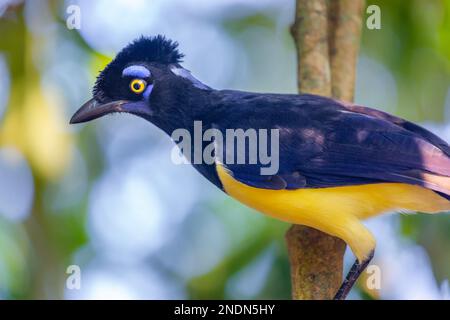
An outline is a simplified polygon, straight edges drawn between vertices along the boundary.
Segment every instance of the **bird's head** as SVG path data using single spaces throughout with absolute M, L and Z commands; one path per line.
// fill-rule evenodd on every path
M 177 49 L 178 44 L 159 35 L 155 37 L 141 37 L 122 49 L 99 75 L 93 90 L 93 98 L 84 104 L 72 117 L 70 123 L 79 123 L 89 121 L 110 113 L 124 112 L 134 114 L 153 122 L 164 121 L 181 115 L 184 111 L 179 109 L 183 103 L 183 97 L 190 88 L 196 88 L 202 90 L 208 90 L 209 88 L 197 80 L 185 69 L 178 64 L 183 56 Z

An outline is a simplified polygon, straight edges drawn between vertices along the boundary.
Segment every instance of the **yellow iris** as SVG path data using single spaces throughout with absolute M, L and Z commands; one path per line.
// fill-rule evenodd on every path
M 131 91 L 137 94 L 138 94 L 142 93 L 145 89 L 147 84 L 145 80 L 139 79 L 133 79 L 130 83 L 130 87 Z

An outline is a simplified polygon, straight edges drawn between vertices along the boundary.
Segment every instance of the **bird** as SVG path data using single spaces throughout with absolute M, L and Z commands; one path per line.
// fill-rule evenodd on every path
M 182 64 L 184 55 L 180 52 L 178 44 L 162 35 L 137 38 L 122 49 L 99 74 L 93 88 L 92 99 L 85 103 L 71 118 L 70 124 L 86 122 L 113 113 L 129 113 L 145 119 L 172 137 L 174 131 L 181 129 L 195 136 L 195 122 L 201 122 L 201 134 L 213 129 L 225 136 L 228 130 L 277 130 L 277 171 L 262 175 L 263 161 L 225 161 L 230 153 L 233 160 L 236 144 L 226 144 L 211 153 L 214 161 L 191 162 L 195 169 L 209 181 L 230 196 L 243 204 L 271 217 L 294 224 L 305 225 L 341 239 L 351 248 L 356 260 L 333 299 L 344 300 L 357 279 L 370 262 L 375 252 L 376 240 L 363 223 L 364 219 L 395 211 L 434 213 L 450 211 L 450 147 L 446 141 L 417 124 L 376 109 L 311 94 L 275 94 L 213 89 L 196 78 Z M 183 153 L 195 152 L 194 147 L 182 149 Z M 202 140 L 201 149 L 207 148 L 207 142 Z

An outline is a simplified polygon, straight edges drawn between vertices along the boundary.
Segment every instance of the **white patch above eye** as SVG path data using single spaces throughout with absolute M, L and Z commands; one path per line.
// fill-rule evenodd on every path
M 142 79 L 150 77 L 151 73 L 147 68 L 141 65 L 132 65 L 127 67 L 123 70 L 122 74 L 123 78 L 125 76 L 140 78 Z
M 203 90 L 207 90 L 211 89 L 211 88 L 204 84 L 194 77 L 192 75 L 189 71 L 183 68 L 172 66 L 170 69 L 172 73 L 176 74 L 175 75 L 179 76 L 188 80 L 196 87 Z

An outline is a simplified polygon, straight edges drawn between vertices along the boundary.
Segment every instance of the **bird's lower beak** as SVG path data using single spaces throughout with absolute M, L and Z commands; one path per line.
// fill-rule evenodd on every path
M 104 104 L 100 103 L 94 99 L 91 99 L 81 106 L 81 108 L 71 117 L 70 124 L 80 123 L 89 121 L 103 116 L 115 112 L 128 112 L 124 109 L 124 105 L 130 102 L 125 100 L 120 100 L 109 102 Z

